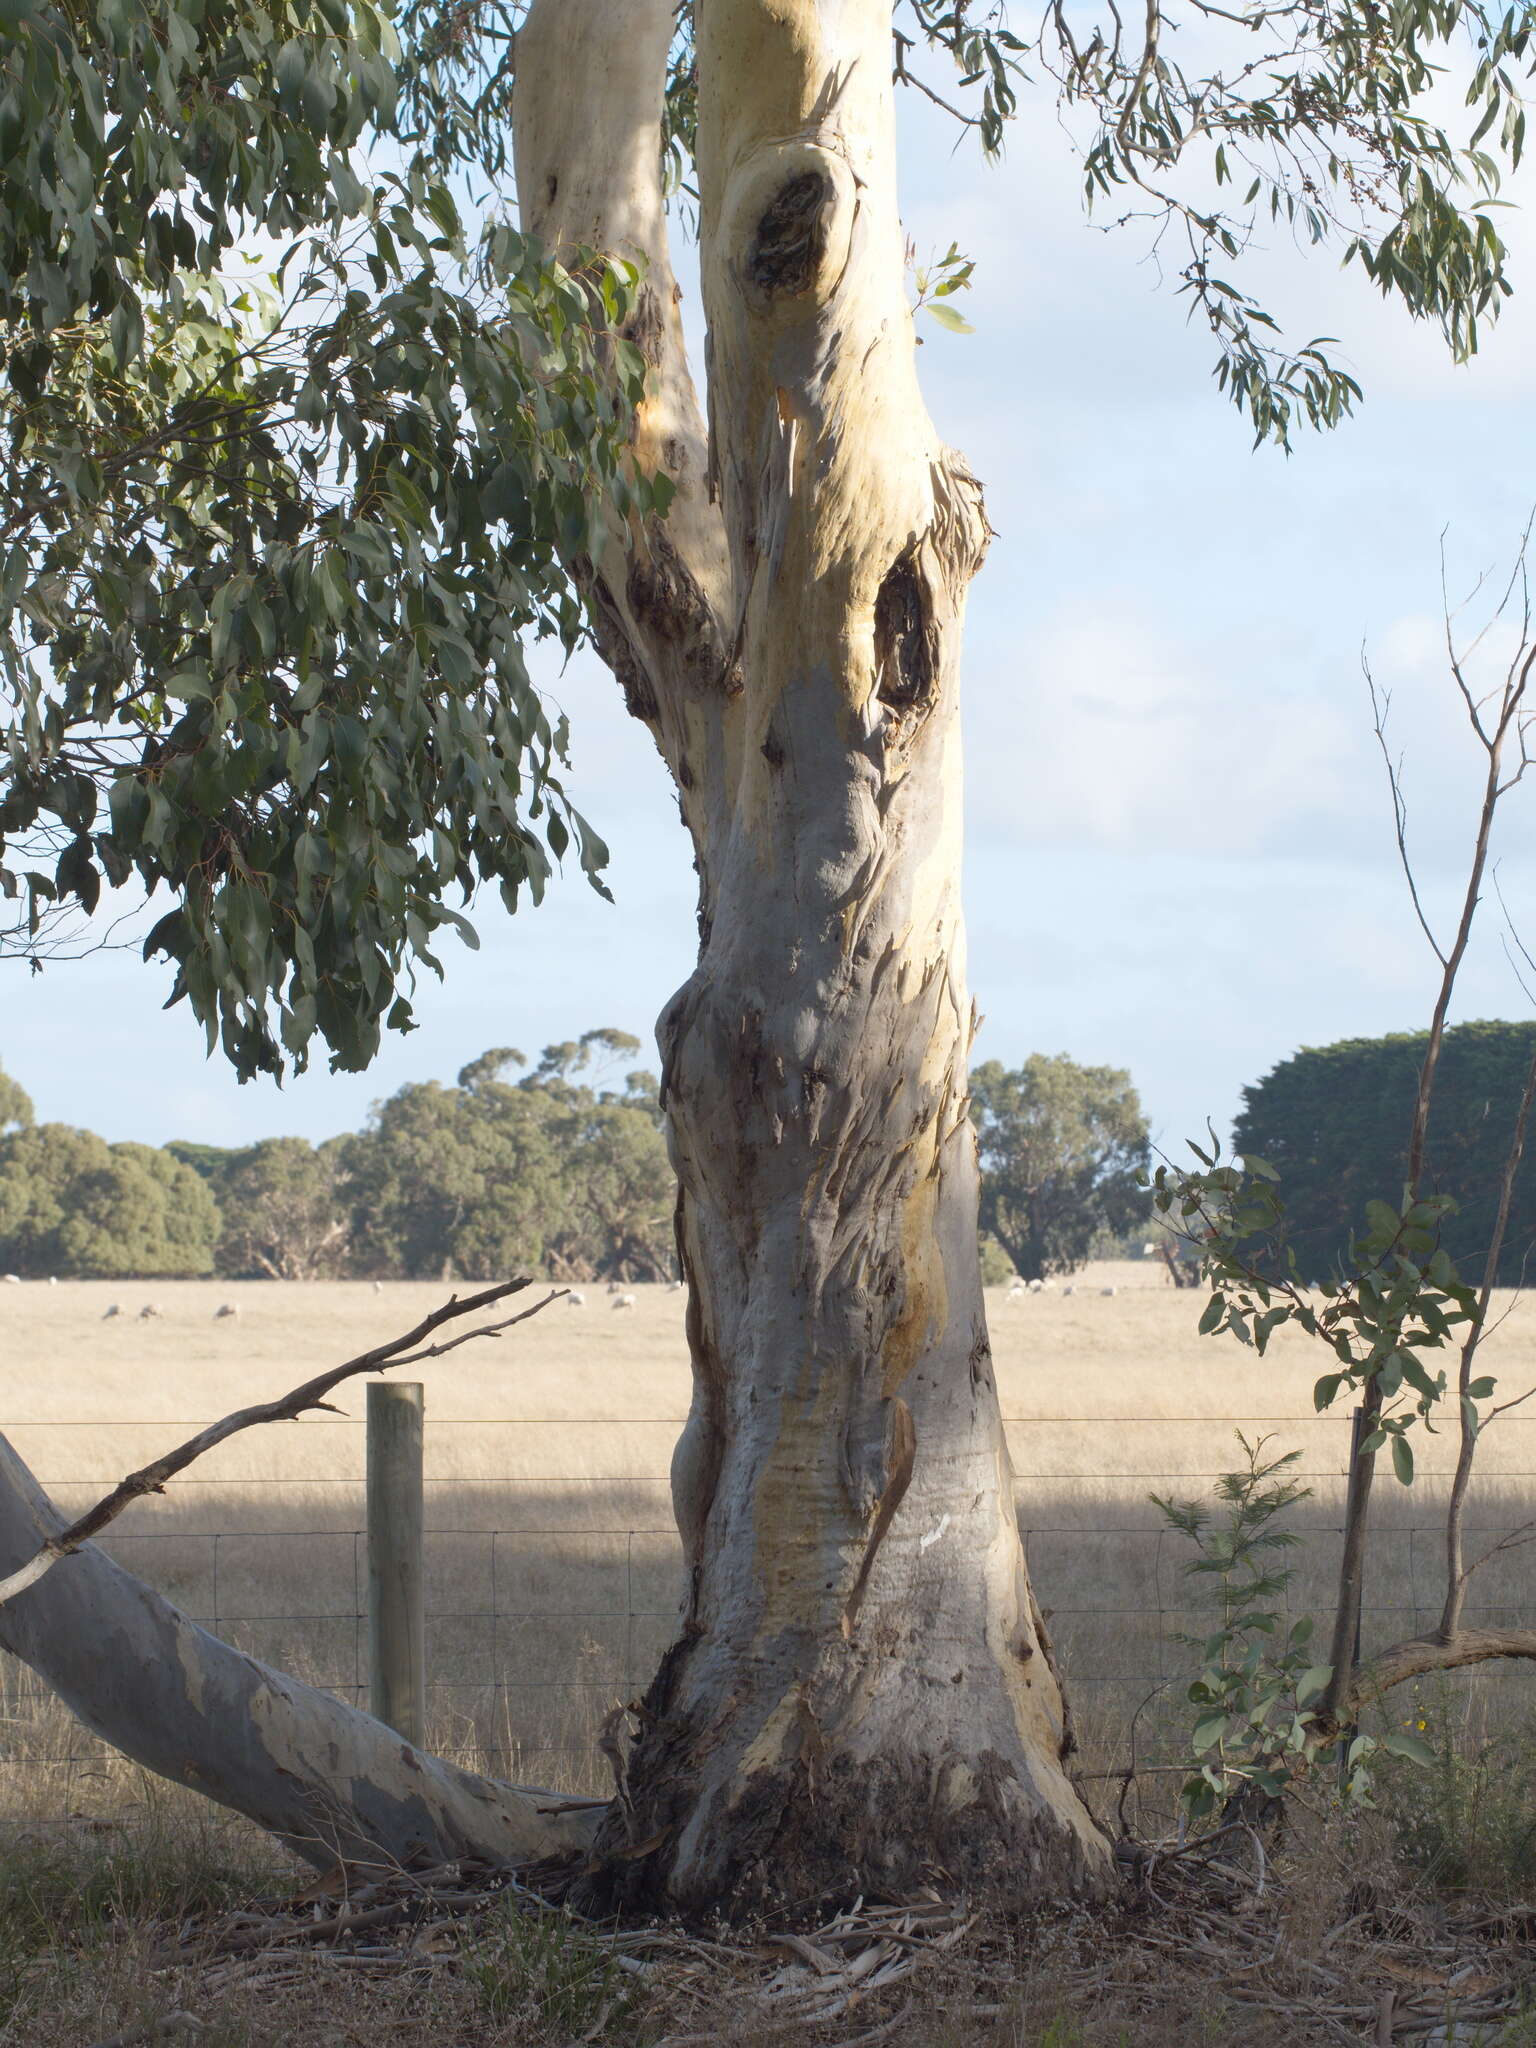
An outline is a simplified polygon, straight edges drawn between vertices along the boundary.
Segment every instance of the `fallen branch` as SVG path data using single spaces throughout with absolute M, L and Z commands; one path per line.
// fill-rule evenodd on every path
M 1353 1675 L 1348 1695 L 1350 1719 L 1396 1686 L 1412 1679 L 1498 1659 L 1536 1659 L 1536 1629 L 1460 1629 L 1448 1640 L 1436 1634 L 1405 1640 L 1379 1653 Z
M 483 1310 L 533 1284 L 524 1276 L 460 1300 L 456 1295 L 406 1333 L 313 1378 L 278 1400 L 232 1412 L 121 1482 L 84 1514 L 46 1541 L 28 1561 L 0 1581 L 0 1607 L 38 1582 L 55 1564 L 90 1541 L 138 1499 L 163 1490 L 167 1481 L 214 1447 L 243 1430 L 268 1422 L 294 1420 L 311 1409 L 338 1412 L 324 1397 L 348 1377 L 434 1358 L 474 1339 L 492 1337 L 540 1312 L 567 1290 L 554 1290 L 533 1306 L 500 1321 L 463 1332 L 440 1343 L 423 1345 L 423 1340 L 446 1323 Z

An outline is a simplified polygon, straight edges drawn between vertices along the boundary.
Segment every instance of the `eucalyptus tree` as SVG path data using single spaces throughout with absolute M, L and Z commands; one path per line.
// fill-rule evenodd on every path
M 960 911 L 959 643 L 966 591 L 990 540 L 978 479 L 929 422 L 917 382 L 897 191 L 894 92 L 952 56 L 958 117 L 995 148 L 1030 76 L 1051 75 L 1080 129 L 1086 185 L 1187 240 L 1181 280 L 1217 343 L 1217 375 L 1262 440 L 1338 421 L 1359 393 L 1318 342 L 1295 345 L 1225 271 L 1270 217 L 1342 252 L 1468 353 L 1507 285 L 1491 201 L 1501 160 L 1519 159 L 1527 17 L 1444 0 L 1151 5 L 1134 40 L 1120 12 L 1051 8 L 1029 47 L 985 0 L 904 0 L 857 0 L 560 0 L 471 8 L 412 6 L 397 133 L 417 152 L 395 212 L 365 209 L 373 291 L 340 273 L 336 334 L 292 372 L 274 473 L 304 480 L 295 532 L 262 530 L 240 598 L 188 608 L 194 651 L 162 647 L 163 605 L 138 620 L 65 544 L 65 587 L 91 589 L 105 635 L 94 667 L 50 618 L 57 672 L 87 693 L 75 726 L 36 669 L 13 744 L 21 806 L 0 823 L 70 835 L 43 903 L 103 864 L 171 886 L 174 908 L 153 937 L 238 1064 L 277 1064 L 319 1030 L 342 1058 L 365 1057 L 452 884 L 537 882 L 532 813 L 551 802 L 550 844 L 566 843 L 550 740 L 521 691 L 516 628 L 588 629 L 673 781 L 699 869 L 700 962 L 659 1027 L 696 1391 L 672 1475 L 687 1572 L 682 1631 L 647 1693 L 621 1799 L 598 1825 L 596 1869 L 610 1889 L 696 1908 L 898 1887 L 936 1872 L 1019 1900 L 1106 1882 L 1111 1851 L 1067 1779 L 1068 1713 L 1021 1549 L 978 1278 L 976 1158 L 965 1075 L 973 1030 Z M 394 1854 L 572 1841 L 592 1824 L 436 1766 L 414 1773 L 368 1723 L 201 1640 L 84 1551 L 14 1602 L 0 1627 L 98 1728 L 322 1854 L 370 1840 Z M 521 222 L 492 230 L 489 310 L 472 321 L 392 266 L 439 259 L 409 208 L 437 165 L 501 170 L 514 154 Z M 354 101 L 330 54 L 366 16 L 327 0 L 323 26 L 256 80 L 335 153 L 327 121 Z M 669 195 L 696 217 L 707 345 L 705 401 L 687 359 L 668 235 Z M 1462 145 L 1423 114 L 1438 57 L 1470 49 L 1474 131 Z M 21 1554 L 47 1516 L 13 1462 L 0 1506 L 4 1550 Z M 80 1640 L 109 1611 L 125 1640 L 112 1660 L 84 1658 Z M 134 706 L 124 752 L 93 752 L 102 711 Z M 404 296 L 415 327 L 355 359 Z M 44 514 L 74 536 L 67 485 L 47 485 Z M 219 389 L 242 388 L 244 354 L 223 343 Z M 313 492 L 346 480 L 340 527 Z M 91 805 L 105 782 L 112 825 L 93 838 Z M 216 214 L 239 184 L 205 188 Z
M 1149 1199 L 1138 1181 L 1150 1164 L 1149 1130 L 1129 1074 L 1114 1068 L 1080 1066 L 1066 1055 L 1031 1055 L 1017 1071 L 991 1060 L 972 1071 L 971 1094 L 982 1175 L 981 1225 L 995 1238 L 1020 1276 L 1029 1280 L 1071 1271 L 1085 1263 L 1097 1237 L 1122 1234 L 1151 1218 Z

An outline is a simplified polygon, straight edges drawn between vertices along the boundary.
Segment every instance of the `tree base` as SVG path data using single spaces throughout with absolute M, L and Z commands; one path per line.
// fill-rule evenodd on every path
M 863 1761 L 841 1758 L 814 1763 L 803 1755 L 792 1763 L 752 1770 L 722 1785 L 708 1784 L 708 1759 L 691 1740 L 655 1729 L 637 1753 L 625 1798 L 614 1803 L 599 1835 L 588 1881 L 590 1901 L 608 1910 L 667 1912 L 691 1920 L 769 1916 L 778 1924 L 817 1923 L 857 1901 L 906 1901 L 928 1886 L 1009 1912 L 1107 1896 L 1115 1883 L 1111 1848 L 1075 1803 L 1058 1807 L 1024 1767 L 990 1751 L 972 1759 L 880 1756 Z

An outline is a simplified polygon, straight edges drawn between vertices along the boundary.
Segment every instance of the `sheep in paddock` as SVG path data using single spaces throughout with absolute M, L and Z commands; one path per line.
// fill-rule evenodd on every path
M 569 1308 L 577 1309 L 586 1307 L 586 1296 L 582 1291 L 573 1289 L 567 1293 L 567 1303 Z
M 376 1279 L 372 1284 L 374 1294 L 380 1294 L 384 1291 L 382 1281 Z
M 227 1303 L 219 1306 L 215 1313 L 215 1320 L 230 1318 L 238 1318 L 240 1311 L 239 1305 Z
M 102 1320 L 110 1320 L 120 1316 L 121 1310 L 119 1304 L 113 1303 L 108 1306 L 105 1311 Z
M 0 1277 L 0 1284 L 21 1285 L 22 1283 L 20 1276 L 13 1273 L 7 1273 Z
M 1118 1291 L 1117 1286 L 1111 1285 L 1100 1289 L 1101 1296 L 1111 1297 L 1116 1295 Z
M 668 1283 L 667 1292 L 674 1292 L 681 1291 L 683 1287 L 683 1283 L 681 1279 L 673 1279 Z
M 143 1320 L 157 1319 L 161 1317 L 163 1312 L 157 1304 L 149 1303 L 141 1308 L 138 1319 Z
M 48 1284 L 51 1286 L 57 1286 L 59 1283 L 58 1278 L 55 1274 L 48 1277 Z
M 616 1295 L 612 1303 L 613 1311 L 630 1310 L 636 1307 L 637 1297 L 631 1292 L 623 1292 Z

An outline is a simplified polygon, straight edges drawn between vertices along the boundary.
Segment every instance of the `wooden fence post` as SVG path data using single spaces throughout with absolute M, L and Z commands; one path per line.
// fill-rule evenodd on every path
M 423 1456 L 424 1436 L 424 1389 L 420 1383 L 368 1382 L 366 1499 L 371 1713 L 416 1747 L 426 1739 Z

